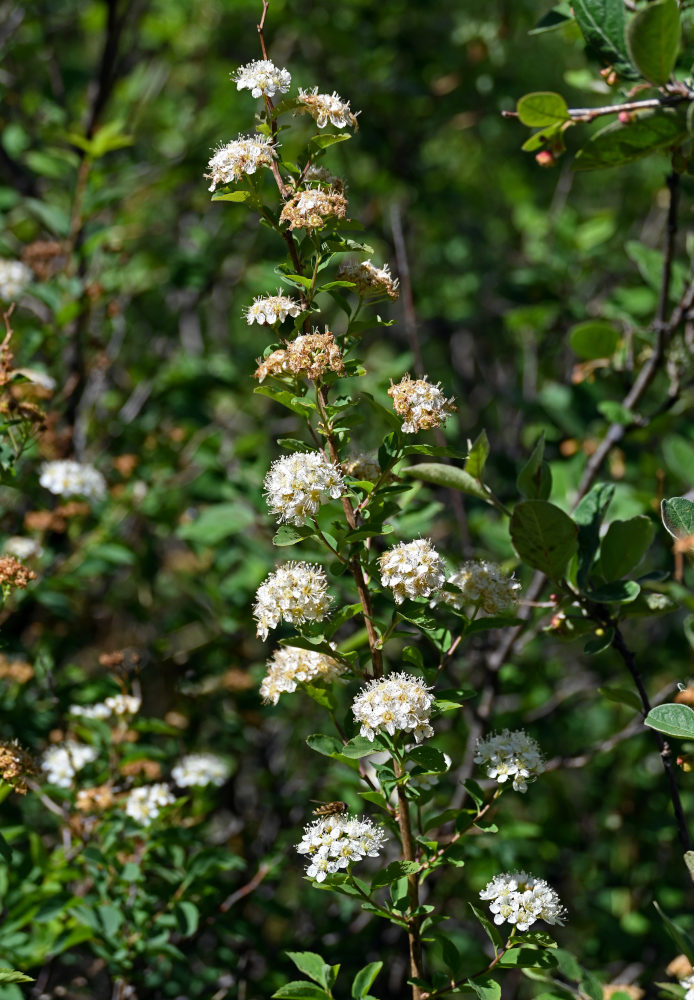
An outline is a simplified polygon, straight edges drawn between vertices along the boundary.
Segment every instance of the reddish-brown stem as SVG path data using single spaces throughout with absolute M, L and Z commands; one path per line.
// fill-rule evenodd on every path
M 269 4 L 269 0 L 263 0 L 263 8 L 261 18 L 257 26 L 257 28 L 263 59 L 267 61 L 268 57 L 264 37 L 264 28 L 265 20 Z
M 419 907 L 419 874 L 415 872 L 407 876 L 410 913 L 408 920 L 408 935 L 410 959 L 410 973 L 413 978 L 423 979 L 423 971 L 421 929 L 421 918 L 416 912 Z M 417 861 L 416 856 L 408 802 L 404 786 L 398 783 L 397 788 L 398 810 L 398 820 L 404 861 Z M 420 986 L 412 984 L 412 1000 L 422 1000 L 423 994 Z M 394 760 L 396 775 L 400 776 L 402 772 L 400 764 Z

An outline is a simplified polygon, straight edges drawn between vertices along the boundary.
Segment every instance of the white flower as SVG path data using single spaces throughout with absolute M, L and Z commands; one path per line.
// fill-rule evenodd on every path
M 68 711 L 70 715 L 82 718 L 102 720 L 109 718 L 112 713 L 110 708 L 103 702 L 87 706 L 83 706 L 75 704 L 71 705 Z
M 260 693 L 265 703 L 277 704 L 282 693 L 293 693 L 299 683 L 306 683 L 314 681 L 329 682 L 340 676 L 343 668 L 334 658 L 322 653 L 290 646 L 281 646 L 273 652 L 273 657 L 267 664 L 268 669 L 260 687 Z
M 327 577 L 322 567 L 302 562 L 289 562 L 281 565 L 271 574 L 258 589 L 253 613 L 258 623 L 257 636 L 266 639 L 270 628 L 275 628 L 281 620 L 293 624 L 300 624 L 306 621 L 321 621 L 327 613 L 332 599 L 327 592 Z
M 57 460 L 42 463 L 39 483 L 54 494 L 68 496 L 83 496 L 91 500 L 101 500 L 106 494 L 106 482 L 102 474 L 90 464 L 82 463 L 72 460 Z
M 501 733 L 492 735 L 478 741 L 474 761 L 486 768 L 488 777 L 503 785 L 511 777 L 514 790 L 522 792 L 527 791 L 527 781 L 534 781 L 544 770 L 544 760 L 537 742 L 523 730 L 511 731 L 505 728 Z
M 481 560 L 472 560 L 466 562 L 456 571 L 449 576 L 447 582 L 459 589 L 460 595 L 447 591 L 442 591 L 435 600 L 448 604 L 460 610 L 470 606 L 478 607 L 490 615 L 497 615 L 514 608 L 518 601 L 517 592 L 522 585 L 512 577 L 505 575 L 497 564 Z
M 398 731 L 412 733 L 417 743 L 432 736 L 434 732 L 428 721 L 434 700 L 429 688 L 422 679 L 403 672 L 396 672 L 383 678 L 370 680 L 353 701 L 352 710 L 355 721 L 361 723 L 360 735 L 373 742 L 377 730 L 384 730 L 392 736 Z
M 357 127 L 356 115 L 351 112 L 349 102 L 343 101 L 335 91 L 331 94 L 323 93 L 318 93 L 318 87 L 314 87 L 311 91 L 305 91 L 300 88 L 298 97 L 299 105 L 296 112 L 306 112 L 314 118 L 319 128 L 325 127 L 329 120 L 336 128 Z
M 175 802 L 175 797 L 166 783 L 155 783 L 150 785 L 138 787 L 131 790 L 127 798 L 125 809 L 126 814 L 142 826 L 149 826 L 159 815 L 163 808 Z
M 7 554 L 12 555 L 21 560 L 29 559 L 33 557 L 39 558 L 43 553 L 43 549 L 41 545 L 33 539 L 22 536 L 11 536 L 4 542 L 4 550 Z
M 266 136 L 259 134 L 252 136 L 241 136 L 216 150 L 208 164 L 209 173 L 204 175 L 211 183 L 209 190 L 214 191 L 217 186 L 224 185 L 240 180 L 244 174 L 254 174 L 259 167 L 271 167 L 276 154 L 272 140 Z
M 302 305 L 295 299 L 290 296 L 284 295 L 278 290 L 277 295 L 255 297 L 252 304 L 247 309 L 245 315 L 249 326 L 256 322 L 260 325 L 266 324 L 271 325 L 285 321 L 288 315 L 295 319 L 302 310 Z
M 136 696 L 124 694 L 119 694 L 105 698 L 104 704 L 112 713 L 118 716 L 129 715 L 135 715 L 141 709 L 141 698 Z
M 269 60 L 256 60 L 242 66 L 231 76 L 237 85 L 237 90 L 249 89 L 254 98 L 265 97 L 272 98 L 277 93 L 286 93 L 291 85 L 291 75 L 286 69 L 277 67 Z
M 345 280 L 355 283 L 356 291 L 363 297 L 386 295 L 395 301 L 399 295 L 399 280 L 392 277 L 387 263 L 379 268 L 375 266 L 369 261 L 361 262 L 346 262 L 340 265 L 337 274 L 338 280 Z
M 392 588 L 396 603 L 400 604 L 407 598 L 428 597 L 442 586 L 445 580 L 444 561 L 428 539 L 418 539 L 409 543 L 401 543 L 391 548 L 380 557 L 381 585 Z
M 211 784 L 217 786 L 222 786 L 229 776 L 229 768 L 225 761 L 213 754 L 200 752 L 188 754 L 182 757 L 172 770 L 172 776 L 178 787 L 205 786 Z
M 366 856 L 377 857 L 386 839 L 384 828 L 368 819 L 361 819 L 344 814 L 337 814 L 318 819 L 305 827 L 303 838 L 296 848 L 297 852 L 309 856 L 309 864 L 306 869 L 307 876 L 319 882 L 324 881 L 327 875 L 333 874 Z
M 41 762 L 42 769 L 45 773 L 48 782 L 59 787 L 69 788 L 75 774 L 87 764 L 95 760 L 98 755 L 94 747 L 71 740 L 50 747 L 44 752 Z
M 20 297 L 26 285 L 30 283 L 33 277 L 32 271 L 23 263 L 17 260 L 11 260 L 0 258 L 0 299 L 6 302 L 14 301 Z
M 505 921 L 516 926 L 518 930 L 525 931 L 539 918 L 550 924 L 563 924 L 565 912 L 556 892 L 544 881 L 522 871 L 496 876 L 479 895 L 482 900 L 491 900 L 490 910 L 494 915 L 494 923 L 498 925 Z
M 431 429 L 444 424 L 448 417 L 455 409 L 453 398 L 447 399 L 439 387 L 440 383 L 434 385 L 428 382 L 426 375 L 423 379 L 411 380 L 407 374 L 400 383 L 391 385 L 387 393 L 393 400 L 394 411 L 403 418 L 402 430 L 407 433 L 415 433 L 421 429 Z
M 315 515 L 321 505 L 342 495 L 344 488 L 341 470 L 326 459 L 321 452 L 297 452 L 277 459 L 272 465 L 264 481 L 266 499 L 271 512 L 281 521 L 301 526 L 308 517 Z
M 680 980 L 678 984 L 686 990 L 683 1000 L 694 1000 L 694 974 Z

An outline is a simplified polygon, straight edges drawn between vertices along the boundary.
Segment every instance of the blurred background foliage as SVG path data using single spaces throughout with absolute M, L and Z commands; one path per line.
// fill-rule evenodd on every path
M 52 241 L 59 249 L 13 316 L 15 361 L 56 377 L 47 430 L 2 482 L 0 526 L 7 536 L 33 531 L 44 546 L 37 583 L 7 604 L 2 630 L 1 733 L 37 753 L 64 730 L 66 707 L 110 694 L 118 685 L 98 657 L 115 650 L 137 650 L 143 695 L 142 756 L 165 761 L 181 749 L 212 749 L 236 761 L 232 777 L 212 798 L 199 831 L 178 825 L 156 834 L 136 916 L 126 875 L 99 890 L 97 854 L 66 861 L 57 818 L 34 796 L 5 798 L 3 826 L 14 853 L 1 878 L 0 960 L 37 978 L 36 986 L 0 986 L 0 996 L 110 997 L 120 974 L 143 1000 L 164 997 L 265 999 L 291 972 L 282 950 L 309 948 L 353 971 L 369 960 L 389 959 L 375 989 L 382 1000 L 399 997 L 406 952 L 400 934 L 307 885 L 293 847 L 315 799 L 343 798 L 359 809 L 357 777 L 331 770 L 302 741 L 325 722 L 304 693 L 284 697 L 277 708 L 262 707 L 257 691 L 268 649 L 253 637 L 251 598 L 276 558 L 261 488 L 277 436 L 296 435 L 296 423 L 252 391 L 251 373 L 269 338 L 241 317 L 252 296 L 278 288 L 276 237 L 239 206 L 210 202 L 203 175 L 212 147 L 252 128 L 253 102 L 229 81 L 230 71 L 258 56 L 256 0 L 33 0 L 0 3 L 0 254 L 18 258 L 35 240 Z M 364 335 L 365 387 L 383 400 L 389 381 L 414 368 L 420 349 L 428 374 L 456 396 L 460 408 L 446 435 L 460 449 L 484 427 L 491 441 L 490 482 L 503 500 L 516 498 L 515 475 L 542 430 L 554 478 L 552 501 L 566 507 L 605 423 L 598 404 L 621 399 L 629 382 L 629 357 L 643 349 L 658 296 L 650 275 L 663 236 L 666 157 L 657 155 L 618 172 L 573 174 L 569 154 L 547 171 L 519 149 L 527 131 L 499 114 L 529 90 L 560 90 L 571 105 L 607 101 L 609 91 L 572 31 L 528 34 L 547 8 L 537 0 L 341 1 L 271 0 L 267 30 L 271 59 L 291 70 L 295 84 L 337 91 L 361 112 L 357 137 L 330 150 L 327 165 L 347 179 L 350 210 L 380 259 L 410 271 L 415 316 L 408 314 L 404 297 L 389 311 L 396 324 Z M 660 761 L 647 732 L 609 743 L 633 719 L 633 711 L 598 694 L 598 687 L 626 685 L 614 654 L 585 657 L 579 644 L 543 633 L 515 651 L 498 675 L 493 727 L 526 725 L 558 766 L 522 797 L 505 798 L 497 819 L 502 835 L 472 838 L 465 864 L 429 890 L 446 903 L 449 938 L 472 959 L 484 945 L 468 935 L 467 903 L 497 870 L 527 868 L 554 884 L 570 913 L 561 941 L 605 981 L 660 981 L 674 951 L 652 906 L 653 899 L 694 929 Z M 613 451 L 605 475 L 618 484 L 611 517 L 657 512 L 658 500 L 690 490 L 694 472 L 691 388 L 679 402 Z M 451 556 L 514 557 L 505 523 L 478 501 L 468 500 L 462 534 L 446 493 L 418 489 L 396 530 L 409 538 L 426 532 Z M 682 622 L 693 607 L 690 571 L 668 586 L 685 610 L 627 628 L 651 695 L 691 676 L 692 641 Z M 37 485 L 38 460 L 73 454 L 96 464 L 108 479 L 111 498 L 96 511 L 39 521 L 53 501 Z M 582 364 L 567 343 L 570 325 L 599 314 L 619 322 L 625 346 L 611 367 Z M 160 901 L 181 884 L 202 844 L 210 855 L 195 868 L 188 910 L 152 944 Z M 485 633 L 450 667 L 451 680 L 482 684 L 492 641 Z M 468 729 L 459 718 L 440 738 L 456 767 L 469 765 Z M 684 177 L 677 262 L 686 273 L 692 182 Z M 672 570 L 668 538 L 660 527 L 645 570 Z M 374 447 L 383 431 L 365 409 L 357 447 Z M 509 971 L 505 995 L 531 996 L 542 990 Z M 21 684 L 6 663 L 28 662 L 34 677 Z M 691 774 L 679 773 L 686 805 L 692 806 Z M 395 253 L 394 228 L 403 232 L 406 255 Z M 106 905 L 117 916 L 93 918 Z M 98 833 L 110 845 L 118 830 Z

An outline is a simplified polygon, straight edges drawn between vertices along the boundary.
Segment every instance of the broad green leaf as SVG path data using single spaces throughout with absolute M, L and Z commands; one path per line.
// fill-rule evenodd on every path
M 491 977 L 481 977 L 474 980 L 468 979 L 468 986 L 476 993 L 480 1000 L 500 1000 L 501 994 L 501 986 Z
M 546 127 L 532 134 L 521 146 L 521 150 L 527 152 L 531 152 L 544 148 L 552 139 L 555 143 L 561 140 L 562 126 L 560 125 Z
M 484 912 L 471 903 L 467 903 L 479 922 L 492 943 L 495 952 L 499 951 L 503 945 L 501 935 L 497 927 L 488 917 Z
M 401 470 L 403 475 L 408 475 L 413 478 L 454 489 L 484 500 L 489 500 L 487 492 L 474 477 L 467 472 L 454 466 L 438 463 L 422 463 L 415 466 L 406 467 Z
M 380 748 L 370 741 L 361 736 L 357 736 L 341 747 L 340 753 L 344 756 L 352 759 L 356 759 L 378 752 Z
M 572 12 L 569 4 L 563 2 L 558 4 L 541 17 L 533 28 L 528 33 L 533 35 L 555 30 L 562 27 L 572 20 Z
M 668 110 L 660 110 L 655 112 L 641 114 L 634 120 L 627 123 L 615 122 L 595 133 L 578 153 L 574 165 L 575 170 L 591 170 L 619 166 L 636 160 L 658 150 L 675 145 L 683 140 L 687 135 L 685 118 L 676 112 Z
M 356 975 L 353 982 L 351 992 L 352 1000 L 363 1000 L 368 994 L 370 988 L 383 966 L 383 962 L 378 961 L 370 963 L 361 969 Z
M 483 429 L 471 446 L 464 467 L 464 471 L 475 479 L 481 482 L 483 478 L 483 472 L 490 450 L 489 444 L 486 431 Z
M 518 947 L 511 949 L 504 954 L 499 963 L 500 966 L 524 968 L 549 968 L 556 967 L 558 963 L 551 951 L 541 950 L 529 947 Z
M 444 755 L 441 751 L 429 746 L 419 746 L 408 750 L 407 757 L 418 765 L 433 773 L 447 772 L 448 768 Z
M 620 75 L 634 79 L 639 75 L 629 61 L 625 39 L 626 18 L 623 0 L 574 0 L 572 6 L 576 20 L 588 46 L 605 64 L 613 66 Z
M 292 981 L 280 987 L 272 996 L 276 1000 L 331 1000 L 331 994 L 320 987 L 309 982 L 303 981 Z
M 639 564 L 650 547 L 655 534 L 655 528 L 650 518 L 645 515 L 638 515 L 626 521 L 618 520 L 610 524 L 600 547 L 600 570 L 607 581 L 617 580 L 629 573 Z
M 694 535 L 694 501 L 684 497 L 674 497 L 661 501 L 661 517 L 666 530 L 677 539 L 686 539 Z
M 614 400 L 606 400 L 598 403 L 598 411 L 611 423 L 620 424 L 624 426 L 629 426 L 635 421 L 634 413 L 619 402 Z
M 326 989 L 330 989 L 329 975 L 331 967 L 319 954 L 311 952 L 297 952 L 287 951 L 285 953 L 288 957 L 302 973 L 312 979 Z
M 647 80 L 659 86 L 663 86 L 668 82 L 677 58 L 681 37 L 681 23 L 679 10 L 676 0 L 655 0 L 637 12 L 629 23 L 626 36 L 628 51 L 632 61 Z
M 633 690 L 626 688 L 612 687 L 606 686 L 598 689 L 601 694 L 610 701 L 627 706 L 634 709 L 638 712 L 642 712 L 643 708 L 640 700 L 637 695 Z
M 516 111 L 521 122 L 528 126 L 540 128 L 571 120 L 566 102 L 560 94 L 552 92 L 535 92 L 522 96 L 517 103 Z
M 528 499 L 534 499 L 547 500 L 551 492 L 552 479 L 549 465 L 543 460 L 544 452 L 544 431 L 536 444 L 527 462 L 520 472 L 517 478 L 517 486 L 521 494 Z
M 238 203 L 242 203 L 248 201 L 251 197 L 251 193 L 246 190 L 236 190 L 238 191 L 218 192 L 218 191 L 212 194 L 211 200 L 214 201 Z
M 281 525 L 273 537 L 273 545 L 280 547 L 292 546 L 308 537 L 313 533 L 310 528 L 297 527 L 290 525 Z
M 21 983 L 34 982 L 34 979 L 18 971 L 5 968 L 0 968 L 0 984 Z
M 401 860 L 392 862 L 382 871 L 376 873 L 372 880 L 372 889 L 384 886 L 395 882 L 399 879 L 415 873 L 419 871 L 421 867 L 419 863 L 412 861 Z
M 311 138 L 309 142 L 319 149 L 325 149 L 337 143 L 343 142 L 352 138 L 352 134 L 345 132 L 335 134 L 319 134 Z
M 179 932 L 186 937 L 194 935 L 198 929 L 200 913 L 197 906 L 190 901 L 183 901 L 177 902 L 174 912 L 177 922 Z
M 554 580 L 560 579 L 565 572 L 568 562 L 577 550 L 577 527 L 568 515 L 554 505 L 544 500 L 525 500 L 516 505 L 510 523 L 511 540 L 519 556 L 530 566 L 541 571 Z
M 585 586 L 596 554 L 600 543 L 600 527 L 604 516 L 613 496 L 615 488 L 614 484 L 599 483 L 594 485 L 577 506 L 573 516 L 578 528 L 579 559 L 578 582 L 581 587 Z
M 230 502 L 211 505 L 204 509 L 195 520 L 178 528 L 177 533 L 179 537 L 202 545 L 213 546 L 232 536 L 236 536 L 254 523 L 255 515 L 251 508 L 239 502 Z
M 629 580 L 625 581 L 615 581 L 590 590 L 586 592 L 586 596 L 591 600 L 597 603 L 628 603 L 636 599 L 640 592 L 640 586 L 636 581 Z
M 667 931 L 679 950 L 689 959 L 690 963 L 694 964 L 694 943 L 688 934 L 684 931 L 673 921 L 667 916 L 658 903 L 654 901 L 654 907 L 663 921 Z
M 343 745 L 341 741 L 336 737 L 329 736 L 324 734 L 313 734 L 306 737 L 306 742 L 309 747 L 321 754 L 330 757 L 336 757 L 342 753 Z
M 569 340 L 572 350 L 580 357 L 587 360 L 611 357 L 615 350 L 621 335 L 612 324 L 601 320 L 589 320 L 576 325 L 570 330 Z
M 658 705 L 650 711 L 644 720 L 645 725 L 669 736 L 684 739 L 694 739 L 694 710 L 686 705 L 674 703 Z
M 585 644 L 583 652 L 587 655 L 595 655 L 603 651 L 610 646 L 613 640 L 615 632 L 613 628 L 599 629 Z

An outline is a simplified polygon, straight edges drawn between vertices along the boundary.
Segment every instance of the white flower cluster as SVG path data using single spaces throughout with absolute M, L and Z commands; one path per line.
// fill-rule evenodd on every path
M 514 790 L 522 792 L 527 791 L 527 782 L 535 780 L 544 770 L 544 761 L 538 743 L 523 730 L 512 731 L 505 729 L 500 733 L 491 735 L 478 741 L 474 761 L 486 768 L 488 777 L 502 784 L 511 778 Z
M 134 715 L 141 709 L 141 698 L 132 695 L 118 694 L 107 698 L 102 702 L 87 706 L 71 705 L 69 711 L 71 715 L 84 718 L 105 720 L 113 715 L 119 716 Z
M 498 925 L 507 922 L 516 926 L 518 930 L 525 931 L 539 918 L 550 924 L 563 924 L 565 912 L 556 892 L 543 880 L 521 871 L 496 876 L 479 895 L 482 900 L 491 900 L 490 910 L 494 915 L 494 923 Z
M 505 575 L 497 564 L 481 560 L 472 560 L 466 562 L 456 571 L 449 576 L 447 582 L 461 591 L 460 595 L 443 590 L 436 600 L 450 605 L 459 610 L 472 606 L 480 608 L 488 614 L 497 615 L 516 607 L 518 600 L 517 592 L 522 585 L 511 576 Z
M 25 287 L 33 278 L 32 271 L 21 261 L 0 258 L 0 299 L 6 302 L 15 301 L 22 293 Z
M 422 679 L 403 672 L 395 672 L 384 678 L 371 680 L 353 700 L 352 710 L 355 721 L 361 723 L 360 735 L 373 742 L 377 730 L 384 730 L 392 736 L 398 731 L 412 733 L 417 743 L 432 736 L 434 732 L 428 721 L 434 701 L 434 697 Z
M 43 549 L 41 545 L 33 539 L 22 536 L 12 536 L 7 538 L 3 546 L 5 553 L 13 556 L 21 560 L 28 559 L 34 557 L 39 558 L 43 553 Z
M 402 430 L 407 433 L 415 433 L 421 429 L 426 430 L 441 426 L 455 409 L 453 398 L 447 399 L 440 388 L 440 382 L 435 385 L 428 382 L 426 378 L 413 380 L 407 375 L 401 382 L 393 385 L 388 389 L 388 394 L 393 400 L 393 406 L 396 413 L 403 418 Z
M 81 718 L 103 720 L 111 716 L 111 709 L 103 702 L 85 706 L 74 704 L 70 706 L 69 711 L 70 715 Z
M 291 75 L 286 69 L 277 67 L 269 60 L 257 60 L 240 67 L 231 77 L 236 82 L 237 90 L 249 89 L 254 98 L 265 97 L 272 98 L 277 93 L 286 93 L 291 85 Z
M 74 496 L 83 496 L 91 500 L 101 500 L 106 494 L 106 482 L 103 476 L 93 465 L 72 460 L 56 460 L 42 463 L 39 484 L 55 495 Z
M 293 624 L 300 624 L 306 621 L 321 621 L 327 613 L 332 599 L 327 590 L 327 577 L 322 567 L 303 562 L 292 562 L 281 565 L 263 582 L 256 593 L 256 601 L 254 607 L 254 615 L 258 623 L 257 636 L 266 639 L 270 628 L 275 628 L 281 620 Z
M 320 451 L 310 452 L 297 452 L 277 459 L 272 465 L 264 480 L 266 499 L 271 512 L 281 521 L 300 526 L 307 518 L 316 514 L 320 506 L 331 499 L 337 499 L 343 494 L 344 486 L 341 470 L 326 459 Z
M 296 848 L 298 853 L 309 856 L 309 864 L 306 869 L 307 876 L 321 882 L 330 874 L 334 874 L 366 856 L 377 857 L 386 839 L 384 828 L 370 820 L 339 814 L 318 819 L 305 827 L 303 838 Z
M 322 653 L 291 646 L 280 646 L 274 653 L 272 658 L 267 664 L 268 669 L 260 687 L 260 693 L 265 703 L 277 704 L 282 693 L 293 693 L 299 683 L 307 683 L 312 681 L 331 682 L 341 675 L 343 668 L 334 658 Z
M 259 134 L 252 136 L 241 136 L 218 148 L 208 163 L 209 174 L 203 175 L 212 182 L 208 190 L 214 191 L 217 186 L 225 185 L 240 180 L 244 174 L 254 174 L 260 166 L 271 167 L 275 153 L 273 142 L 269 137 Z
M 395 301 L 399 297 L 399 279 L 394 279 L 387 264 L 379 268 L 368 261 L 346 262 L 339 267 L 337 275 L 338 279 L 350 281 L 355 284 L 357 292 L 363 297 L 386 295 Z
M 128 795 L 125 808 L 126 814 L 142 826 L 149 826 L 159 815 L 162 809 L 175 802 L 175 797 L 167 783 L 155 783 L 150 785 L 142 786 L 132 789 Z
M 245 316 L 249 326 L 256 322 L 260 325 L 273 325 L 279 322 L 284 322 L 288 315 L 295 319 L 302 310 L 301 304 L 294 298 L 284 295 L 278 290 L 277 295 L 255 297 L 252 304 L 246 309 Z
M 694 1000 L 694 974 L 693 974 L 679 981 L 679 985 L 686 990 L 683 1000 Z
M 69 788 L 76 773 L 89 763 L 95 760 L 98 755 L 94 747 L 71 740 L 50 747 L 44 752 L 41 762 L 41 767 L 44 772 L 49 783 L 63 788 Z
M 356 115 L 351 112 L 349 101 L 343 101 L 335 91 L 331 94 L 323 93 L 318 93 L 318 87 L 314 87 L 311 91 L 306 91 L 300 88 L 298 98 L 299 106 L 296 110 L 306 112 L 314 118 L 319 128 L 324 128 L 330 121 L 336 128 L 357 127 Z
M 211 784 L 217 786 L 222 786 L 229 776 L 229 768 L 226 762 L 212 753 L 199 752 L 186 755 L 172 768 L 172 777 L 179 787 L 205 786 Z
M 428 597 L 442 586 L 445 580 L 445 567 L 443 559 L 428 539 L 418 539 L 408 543 L 401 543 L 391 548 L 380 557 L 381 583 L 393 590 L 395 602 L 400 605 L 406 598 Z

